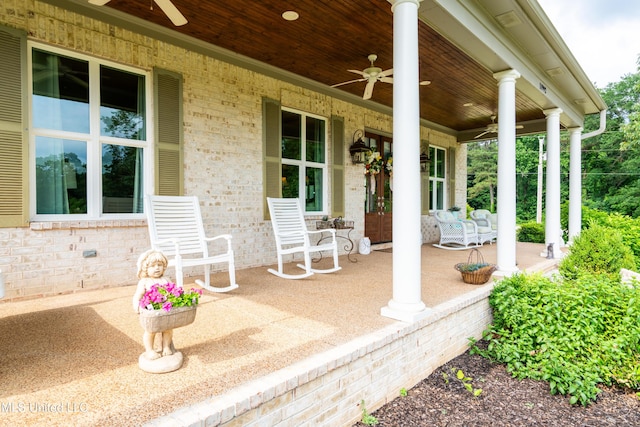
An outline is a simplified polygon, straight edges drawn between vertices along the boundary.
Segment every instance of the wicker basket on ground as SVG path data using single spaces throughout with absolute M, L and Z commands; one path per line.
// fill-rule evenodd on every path
M 470 253 L 466 263 L 459 263 L 454 266 L 455 269 L 461 273 L 463 282 L 470 284 L 484 284 L 488 282 L 496 268 L 495 264 L 486 263 L 482 255 L 479 250 L 474 248 Z

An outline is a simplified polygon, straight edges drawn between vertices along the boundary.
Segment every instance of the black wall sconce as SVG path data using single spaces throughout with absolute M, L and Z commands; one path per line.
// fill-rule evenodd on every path
M 426 140 L 420 140 L 420 157 L 419 155 L 420 162 L 420 172 L 428 172 L 431 160 L 429 156 L 430 153 L 429 148 L 429 135 Z
M 353 142 L 349 149 L 353 165 L 354 164 L 361 164 L 365 162 L 366 158 L 366 153 L 372 150 L 366 145 L 363 139 L 363 130 L 356 130 L 352 138 Z

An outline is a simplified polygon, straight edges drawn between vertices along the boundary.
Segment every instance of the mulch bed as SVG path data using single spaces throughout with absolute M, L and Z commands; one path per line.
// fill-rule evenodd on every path
M 548 383 L 529 380 L 517 380 L 507 372 L 504 365 L 493 363 L 479 355 L 471 355 L 467 352 L 439 368 L 413 388 L 407 391 L 407 395 L 396 398 L 371 414 L 376 418 L 378 427 L 393 426 L 403 427 L 426 426 L 556 426 L 560 427 L 575 426 L 585 427 L 622 426 L 640 426 L 640 400 L 634 392 L 612 387 L 604 387 L 595 402 L 587 407 L 570 405 L 567 397 L 550 394 Z M 455 376 L 458 369 L 462 370 L 466 376 L 472 378 L 472 388 L 482 388 L 482 393 L 477 397 L 473 396 Z M 361 421 L 353 426 L 365 426 Z M 444 373 L 449 378 L 446 382 Z

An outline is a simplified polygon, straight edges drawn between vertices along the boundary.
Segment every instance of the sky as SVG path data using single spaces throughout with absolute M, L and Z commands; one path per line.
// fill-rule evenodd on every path
M 638 72 L 637 58 L 640 53 L 640 0 L 537 0 L 591 81 L 599 88 L 604 88 L 607 84 L 620 81 L 624 75 Z

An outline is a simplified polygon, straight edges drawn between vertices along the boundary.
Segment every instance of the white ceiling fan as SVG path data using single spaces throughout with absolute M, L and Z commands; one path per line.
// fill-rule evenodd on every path
M 176 26 L 180 26 L 185 25 L 188 21 L 183 15 L 175 6 L 170 0 L 153 0 L 167 16 L 172 22 Z M 88 0 L 89 3 L 94 5 L 101 6 L 106 4 L 111 0 Z
M 480 138 L 481 137 L 489 133 L 497 133 L 498 131 L 498 123 L 495 122 L 496 116 L 492 114 L 491 119 L 491 123 L 487 125 L 486 129 L 482 132 L 474 137 L 474 139 Z M 517 129 L 521 129 L 525 126 L 521 125 L 516 125 L 515 128 Z
M 389 76 L 393 75 L 393 69 L 382 70 L 381 68 L 375 66 L 374 63 L 377 58 L 377 54 L 371 54 L 367 56 L 371 64 L 371 66 L 361 71 L 357 70 L 346 70 L 348 71 L 362 76 L 362 78 L 351 80 L 333 85 L 330 87 L 336 87 L 357 82 L 367 82 L 363 96 L 363 99 L 367 100 L 372 97 L 373 90 L 375 83 L 379 81 L 387 83 L 393 83 L 393 78 Z M 422 81 L 419 85 L 427 85 L 431 83 L 430 81 Z

